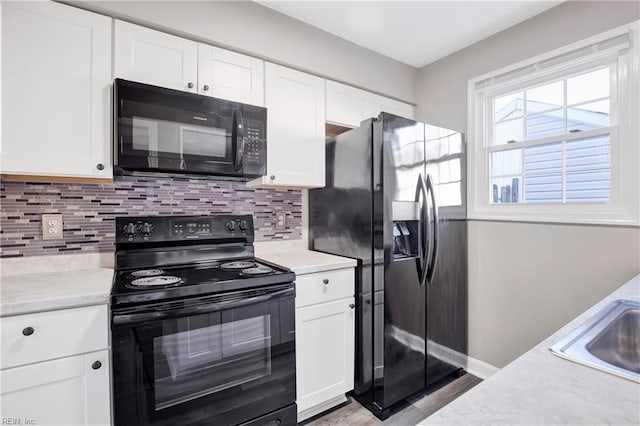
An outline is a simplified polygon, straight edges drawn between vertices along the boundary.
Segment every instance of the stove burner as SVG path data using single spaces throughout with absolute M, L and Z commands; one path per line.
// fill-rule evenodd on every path
M 248 268 L 251 268 L 256 267 L 256 263 L 252 261 L 236 261 L 232 262 L 222 263 L 219 267 L 221 270 L 225 270 L 229 271 L 234 270 L 244 270 Z
M 132 276 L 137 277 L 150 277 L 164 274 L 165 271 L 160 269 L 147 269 L 145 270 L 138 270 L 131 273 Z
M 270 273 L 274 270 L 273 269 L 269 267 L 261 265 L 257 265 L 257 266 L 245 269 L 244 269 L 240 272 L 244 275 L 260 275 Z
M 182 282 L 181 278 L 173 276 L 153 276 L 149 277 L 146 277 L 133 280 L 129 285 L 136 288 L 167 286 L 177 284 Z

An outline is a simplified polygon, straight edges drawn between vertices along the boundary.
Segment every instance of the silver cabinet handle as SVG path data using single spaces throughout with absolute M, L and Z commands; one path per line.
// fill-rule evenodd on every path
M 323 283 L 324 285 L 328 285 L 329 284 L 329 280 L 325 278 L 324 280 L 323 278 Z
M 187 84 L 187 88 L 191 89 L 192 87 L 193 89 L 194 85 L 192 82 L 188 82 Z
M 270 178 L 270 180 L 275 180 L 276 178 L 276 176 L 275 175 L 271 175 Z
M 101 171 L 105 168 L 103 163 L 98 163 L 96 166 L 97 170 Z
M 204 85 L 203 87 L 203 91 L 207 91 L 211 88 L 207 85 Z

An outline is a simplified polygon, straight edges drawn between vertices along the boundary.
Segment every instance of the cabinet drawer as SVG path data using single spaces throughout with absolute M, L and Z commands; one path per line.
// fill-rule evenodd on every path
M 353 268 L 342 269 L 296 276 L 296 308 L 306 306 L 337 300 L 354 296 L 354 284 L 355 273 Z
M 0 318 L 0 326 L 2 333 L 2 339 L 0 368 L 3 369 L 36 362 L 104 349 L 108 347 L 108 322 L 107 305 L 87 307 L 54 311 Z

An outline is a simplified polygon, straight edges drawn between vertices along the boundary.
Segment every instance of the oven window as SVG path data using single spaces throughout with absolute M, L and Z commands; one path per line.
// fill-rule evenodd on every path
M 234 313 L 240 313 L 235 311 L 218 312 L 164 321 L 162 327 L 162 335 L 153 339 L 153 346 L 155 378 L 155 409 L 159 410 L 262 378 L 271 374 L 271 316 L 267 314 L 258 316 L 235 315 L 239 319 L 234 319 Z

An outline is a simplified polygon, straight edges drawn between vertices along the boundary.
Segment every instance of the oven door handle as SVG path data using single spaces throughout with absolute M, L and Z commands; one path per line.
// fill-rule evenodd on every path
M 150 311 L 116 314 L 113 317 L 113 325 L 122 325 L 136 323 L 153 321 L 197 315 L 238 308 L 268 301 L 272 299 L 295 295 L 295 287 L 289 287 L 284 289 L 246 298 L 238 298 L 233 300 L 223 301 L 209 301 L 195 304 L 191 306 L 183 307 L 175 309 L 159 309 Z

